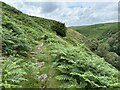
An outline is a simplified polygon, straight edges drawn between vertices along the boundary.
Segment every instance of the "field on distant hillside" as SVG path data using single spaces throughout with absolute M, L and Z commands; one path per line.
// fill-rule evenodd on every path
M 92 38 L 97 38 L 101 36 L 101 37 L 107 37 L 106 33 L 104 36 L 102 36 L 103 33 L 109 31 L 111 34 L 111 32 L 114 33 L 118 31 L 118 23 L 106 23 L 102 24 L 91 25 L 85 26 L 78 26 L 68 27 L 74 29 L 87 37 Z

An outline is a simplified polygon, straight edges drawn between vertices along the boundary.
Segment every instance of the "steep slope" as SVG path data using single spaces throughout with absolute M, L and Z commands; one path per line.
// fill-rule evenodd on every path
M 120 40 L 119 35 L 120 34 L 119 30 L 119 26 L 117 22 L 115 23 L 110 23 L 100 24 L 85 26 L 69 27 L 81 33 L 87 37 L 91 43 L 86 43 L 87 46 L 94 52 L 98 55 L 105 58 L 105 60 L 114 66 L 118 69 L 120 70 L 120 65 L 119 67 L 120 61 L 120 47 L 119 49 L 120 45 L 119 40 Z
M 3 8 L 2 6 L 3 12 L 3 18 L 2 27 L 5 29 L 9 29 L 9 31 L 5 30 L 3 30 L 4 33 L 2 34 L 6 33 L 5 34 L 4 36 L 3 34 L 3 43 L 5 41 L 5 44 L 3 47 L 3 53 L 5 54 L 14 53 L 14 52 L 12 51 L 16 51 L 15 48 L 16 50 L 17 48 L 17 53 L 21 54 L 21 49 L 24 47 L 25 50 L 22 51 L 29 51 L 32 46 L 32 44 L 37 43 L 34 41 L 38 41 L 40 40 L 42 35 L 47 31 L 48 32 L 55 31 L 58 35 L 63 36 L 65 36 L 65 32 L 66 32 L 64 25 L 64 24 L 55 21 L 42 18 L 34 17 L 26 15 L 12 7 L 10 7 L 6 5 L 3 2 Z M 10 36 L 11 37 L 15 39 L 11 39 L 10 43 L 9 41 L 6 41 L 4 39 L 8 39 L 10 40 Z M 17 47 L 20 47 L 20 52 L 18 52 L 18 49 Z M 19 45 L 14 45 L 14 43 L 18 43 Z M 23 43 L 25 43 L 24 45 L 26 46 L 22 46 L 22 42 Z M 55 30 L 54 27 L 56 26 L 59 26 L 57 27 L 56 28 Z M 6 36 L 7 32 L 9 35 Z M 13 50 L 11 51 L 9 51 L 9 50 L 10 47 L 10 50 Z M 8 46 L 6 45 L 9 45 L 9 47 Z M 19 46 L 20 44 L 21 46 Z M 45 30 L 46 29 L 48 30 Z M 15 40 L 16 39 L 18 40 Z
M 16 9 L 6 4 L 1 2 L 2 4 L 3 15 L 2 20 L 2 40 L 2 52 L 3 56 L 1 57 L 2 59 L 2 64 L 3 68 L 2 73 L 2 81 L 0 85 L 2 85 L 4 89 L 5 88 L 61 88 L 88 88 L 86 89 L 93 88 L 117 88 L 120 86 L 120 82 L 119 79 L 120 73 L 118 70 L 108 63 L 102 58 L 101 58 L 90 51 L 84 44 L 86 41 L 84 36 L 75 31 L 70 29 L 66 30 L 65 24 L 55 21 L 37 17 L 35 17 L 24 14 Z

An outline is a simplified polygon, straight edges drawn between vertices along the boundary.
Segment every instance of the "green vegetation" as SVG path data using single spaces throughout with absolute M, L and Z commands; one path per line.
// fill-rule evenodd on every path
M 2 52 L 1 63 L 0 63 L 2 67 L 2 80 L 0 85 L 4 88 L 73 88 L 83 88 L 87 89 L 98 88 L 119 88 L 120 86 L 120 82 L 119 78 L 120 76 L 120 72 L 113 66 L 104 60 L 104 58 L 101 58 L 97 55 L 92 52 L 89 48 L 84 45 L 88 42 L 92 43 L 86 37 L 79 33 L 74 30 L 65 27 L 65 24 L 62 23 L 57 21 L 41 18 L 39 17 L 29 16 L 6 4 L 1 2 L 2 4 L 3 15 L 2 18 L 2 34 L 1 32 L 2 38 Z
M 86 46 L 90 48 L 91 52 L 92 50 L 93 52 L 101 57 L 104 57 L 105 60 L 114 66 L 119 70 L 120 70 L 120 65 L 119 67 L 120 61 L 120 50 L 119 48 L 120 46 L 119 39 L 120 41 L 119 36 L 119 26 L 117 22 L 115 23 L 99 24 L 87 26 L 81 26 L 73 27 L 69 27 L 81 33 L 87 37 L 89 42 L 86 42 Z
M 117 31 L 118 31 L 118 23 L 107 23 L 103 24 L 99 24 L 86 26 L 78 26 L 68 27 L 71 28 L 79 32 L 87 37 L 94 39 L 94 38 L 98 38 L 99 36 L 103 36 L 101 37 L 106 38 L 111 32 L 114 33 Z M 104 33 L 104 36 L 101 35 Z M 106 34 L 107 32 L 107 36 Z

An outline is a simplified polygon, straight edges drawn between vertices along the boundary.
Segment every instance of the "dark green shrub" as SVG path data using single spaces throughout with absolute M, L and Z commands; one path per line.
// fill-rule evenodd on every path
M 65 24 L 64 24 L 57 22 L 52 26 L 51 25 L 51 29 L 57 33 L 57 35 L 59 35 L 63 37 L 67 36 L 66 35 L 66 29 Z
M 102 43 L 101 45 L 100 43 L 97 49 L 95 52 L 95 53 L 101 57 L 105 57 L 107 53 L 110 49 L 110 48 L 109 44 L 105 43 Z
M 120 64 L 120 55 L 119 57 L 116 53 L 112 52 L 108 52 L 105 56 L 105 60 L 114 66 L 118 69 L 120 70 L 120 66 L 117 64 Z
M 93 40 L 88 40 L 90 41 L 86 42 L 87 47 L 92 51 L 94 51 L 92 52 L 96 51 L 99 45 L 99 43 L 97 39 L 91 39 Z

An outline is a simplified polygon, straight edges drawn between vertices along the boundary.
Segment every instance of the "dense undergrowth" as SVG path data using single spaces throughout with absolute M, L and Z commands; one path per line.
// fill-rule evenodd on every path
M 1 59 L 2 73 L 2 80 L 0 85 L 4 88 L 87 88 L 85 89 L 92 88 L 117 88 L 120 86 L 119 75 L 120 77 L 120 72 L 114 67 L 103 59 L 91 52 L 90 49 L 85 46 L 85 44 L 88 40 L 87 41 L 86 37 L 75 31 L 71 29 L 67 29 L 64 24 L 61 23 L 56 21 L 37 17 L 29 16 L 6 4 L 1 2 L 2 4 L 2 9 L 3 13 L 2 18 L 2 55 Z
M 57 40 L 59 39 L 54 39 L 55 40 L 51 42 L 53 43 L 49 42 L 48 43 L 47 45 L 50 47 L 50 52 L 52 57 L 53 57 L 55 67 L 57 67 L 58 73 L 60 75 L 56 76 L 56 80 L 57 79 L 64 83 L 64 84 L 61 85 L 62 88 L 103 88 L 101 87 L 106 88 L 119 87 L 118 78 L 113 78 L 115 77 L 119 77 L 118 75 L 118 71 L 114 72 L 115 68 L 111 65 L 106 62 L 105 61 L 105 60 L 96 55 L 95 55 L 87 48 L 82 44 L 78 46 L 74 46 L 62 40 L 60 41 Z M 48 41 L 54 40 L 53 39 L 54 37 L 52 37 L 48 39 Z

